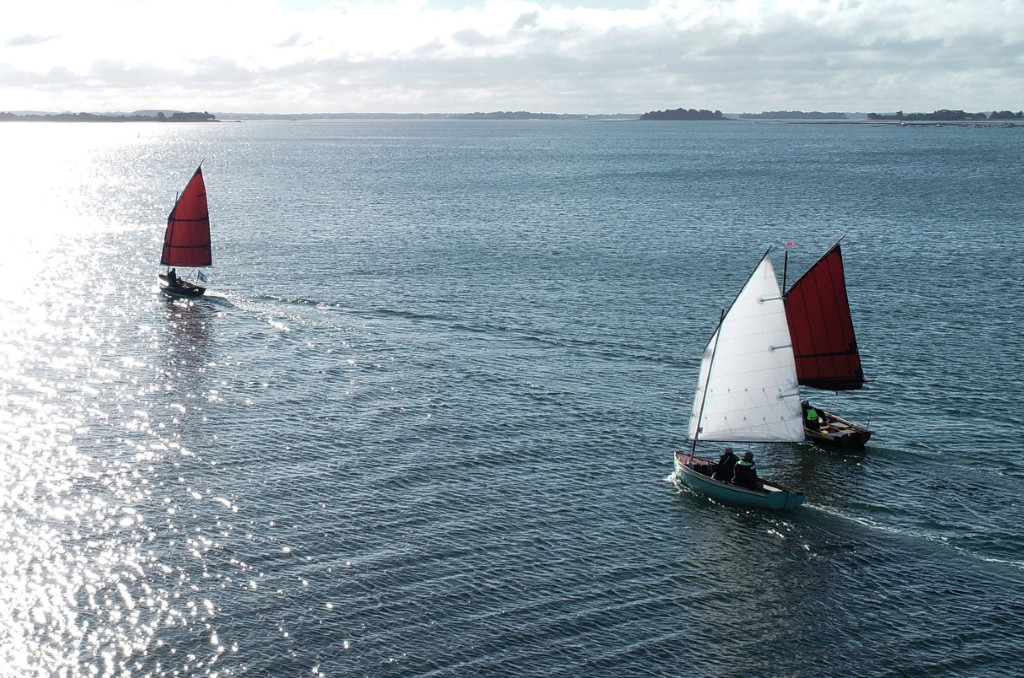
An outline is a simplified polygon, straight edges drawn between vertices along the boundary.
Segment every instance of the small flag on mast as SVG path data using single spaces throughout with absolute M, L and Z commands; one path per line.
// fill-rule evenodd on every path
M 203 271 L 197 271 L 198 279 L 203 282 L 207 282 L 207 278 L 206 277 L 202 272 Z

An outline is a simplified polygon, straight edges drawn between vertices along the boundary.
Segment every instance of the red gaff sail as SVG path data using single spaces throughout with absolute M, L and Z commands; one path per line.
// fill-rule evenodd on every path
M 794 351 L 798 380 L 801 385 L 832 391 L 860 389 L 865 383 L 848 301 L 840 244 L 836 245 L 818 260 L 784 295 L 784 303 Z
M 202 267 L 212 265 L 212 260 L 209 215 L 205 184 L 200 164 L 169 214 L 160 264 L 171 266 Z

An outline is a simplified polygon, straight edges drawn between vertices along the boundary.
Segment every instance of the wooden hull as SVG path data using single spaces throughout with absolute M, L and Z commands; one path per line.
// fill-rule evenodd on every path
M 695 469 L 695 465 L 712 464 L 708 461 L 679 451 L 674 454 L 676 478 L 698 492 L 730 504 L 773 510 L 790 509 L 800 506 L 805 500 L 804 492 L 765 479 L 761 479 L 764 490 L 753 490 L 715 480 Z
M 177 284 L 170 283 L 166 274 L 160 273 L 158 275 L 160 282 L 162 291 L 170 296 L 188 298 L 202 296 L 207 289 L 186 281 L 181 281 Z
M 818 429 L 812 429 L 805 425 L 804 430 L 806 440 L 821 445 L 835 446 L 850 449 L 863 450 L 872 435 L 872 431 L 843 418 L 828 412 L 823 412 L 826 423 Z

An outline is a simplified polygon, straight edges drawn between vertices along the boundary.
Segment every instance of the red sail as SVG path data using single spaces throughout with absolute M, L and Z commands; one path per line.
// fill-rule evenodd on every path
M 202 267 L 212 265 L 210 226 L 205 184 L 200 166 L 195 172 L 185 189 L 178 199 L 169 216 L 160 263 L 170 266 Z
M 838 243 L 813 265 L 784 295 L 784 303 L 795 355 L 798 380 L 801 385 L 832 391 L 858 389 L 862 387 L 864 379 L 848 301 L 840 244 Z

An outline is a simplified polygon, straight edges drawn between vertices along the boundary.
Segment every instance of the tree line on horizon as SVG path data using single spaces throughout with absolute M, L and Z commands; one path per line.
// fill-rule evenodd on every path
M 1024 111 L 1013 112 L 1009 111 L 994 111 L 987 115 L 983 112 L 975 113 L 968 113 L 962 110 L 941 109 L 930 113 L 911 113 L 905 114 L 901 111 L 891 114 L 868 113 L 869 120 L 924 121 L 963 122 L 978 121 L 1019 120 L 1024 119 Z
M 674 110 L 655 111 L 647 112 L 641 115 L 640 120 L 724 120 L 728 118 L 725 118 L 720 110 L 711 111 L 706 109 L 687 109 L 679 108 Z
M 866 118 L 875 121 L 887 120 L 904 121 L 932 121 L 955 122 L 986 121 L 1010 121 L 1024 119 L 1024 112 L 994 111 L 988 114 L 982 112 L 976 113 L 968 113 L 962 110 L 942 109 L 929 113 L 905 113 L 901 111 L 891 114 L 869 113 Z M 740 113 L 733 117 L 740 119 L 791 120 L 849 120 L 849 114 L 841 112 L 797 111 L 767 111 L 760 113 Z M 729 120 L 718 110 L 713 111 L 680 108 L 647 112 L 641 116 L 640 120 Z

